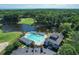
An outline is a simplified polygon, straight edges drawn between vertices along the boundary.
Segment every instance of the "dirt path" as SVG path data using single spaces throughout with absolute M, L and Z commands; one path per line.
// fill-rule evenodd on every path
M 10 43 L 6 42 L 2 42 L 4 43 L 0 43 L 0 52 L 5 49 L 8 45 Z

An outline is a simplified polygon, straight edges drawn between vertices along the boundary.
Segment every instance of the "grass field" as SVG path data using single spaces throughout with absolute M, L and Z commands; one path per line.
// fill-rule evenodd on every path
M 0 43 L 3 42 L 7 42 L 11 43 L 16 40 L 16 39 L 20 37 L 21 33 L 19 32 L 13 32 L 3 33 L 0 29 Z
M 34 23 L 34 19 L 30 18 L 21 18 L 21 21 L 17 24 L 25 24 L 32 25 Z
M 1 51 L 0 52 L 2 54 L 10 54 L 15 48 L 16 50 L 16 47 L 22 46 L 21 45 L 20 41 L 19 43 L 17 39 L 21 37 L 19 36 L 23 33 L 19 32 L 10 32 L 4 33 L 1 29 L 0 31 L 0 43 L 3 43 L 3 47 L 4 48 L 0 47 Z M 5 41 L 8 45 L 9 46 L 5 47 L 7 45 L 4 45 Z

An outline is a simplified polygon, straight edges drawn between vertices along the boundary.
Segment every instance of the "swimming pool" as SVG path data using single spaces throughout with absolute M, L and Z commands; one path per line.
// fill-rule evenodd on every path
M 37 33 L 30 33 L 32 32 L 25 34 L 24 38 L 28 39 L 29 40 L 34 41 L 36 45 L 40 45 L 44 43 L 45 39 L 45 35 L 41 35 Z

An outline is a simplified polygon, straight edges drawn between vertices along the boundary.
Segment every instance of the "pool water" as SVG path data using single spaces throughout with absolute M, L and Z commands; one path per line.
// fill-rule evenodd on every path
M 26 39 L 34 41 L 36 45 L 38 45 L 43 44 L 43 43 L 45 39 L 44 35 L 40 35 L 36 33 L 29 33 L 24 36 Z

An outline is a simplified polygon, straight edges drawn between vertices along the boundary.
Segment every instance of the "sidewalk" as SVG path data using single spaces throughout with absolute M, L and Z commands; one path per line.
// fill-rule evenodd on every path
M 8 45 L 10 43 L 6 42 L 2 42 L 4 43 L 0 43 L 0 52 L 5 49 Z

